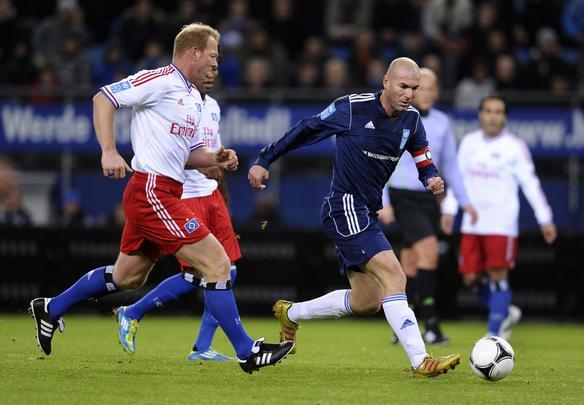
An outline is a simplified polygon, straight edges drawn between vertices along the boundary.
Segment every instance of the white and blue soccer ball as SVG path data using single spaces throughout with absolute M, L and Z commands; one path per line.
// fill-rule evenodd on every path
M 481 378 L 491 381 L 495 381 L 503 379 L 512 372 L 514 365 L 515 354 L 511 345 L 503 338 L 496 336 L 482 338 L 476 342 L 471 352 L 470 359 L 470 365 L 473 371 Z

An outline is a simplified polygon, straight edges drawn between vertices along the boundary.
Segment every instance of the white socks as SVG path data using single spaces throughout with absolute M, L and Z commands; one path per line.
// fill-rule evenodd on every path
M 412 310 L 408 307 L 407 299 L 405 294 L 396 294 L 382 299 L 382 306 L 387 320 L 399 339 L 400 343 L 404 348 L 414 369 L 418 367 L 423 361 L 427 353 L 425 349 L 425 345 L 420 332 L 416 318 Z
M 349 296 L 352 290 L 336 290 L 325 295 L 309 301 L 295 303 L 288 309 L 288 318 L 292 321 L 297 323 L 303 320 L 322 318 L 328 318 L 341 317 L 347 315 L 352 314 L 349 303 Z

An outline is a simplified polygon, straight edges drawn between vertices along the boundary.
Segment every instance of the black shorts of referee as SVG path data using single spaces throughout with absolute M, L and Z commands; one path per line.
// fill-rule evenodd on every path
M 440 212 L 440 208 L 435 196 L 430 193 L 423 191 L 416 191 L 389 187 L 389 192 L 390 200 L 393 207 L 397 223 L 402 234 L 403 240 L 406 247 L 410 247 L 415 243 L 429 236 L 437 236 L 439 232 Z

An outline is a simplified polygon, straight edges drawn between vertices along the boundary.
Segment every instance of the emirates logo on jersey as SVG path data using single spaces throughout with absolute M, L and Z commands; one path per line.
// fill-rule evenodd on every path
M 187 137 L 191 138 L 195 136 L 196 128 L 192 126 L 186 126 L 178 124 L 179 123 L 171 123 L 170 130 L 169 129 L 170 134 L 175 135 Z

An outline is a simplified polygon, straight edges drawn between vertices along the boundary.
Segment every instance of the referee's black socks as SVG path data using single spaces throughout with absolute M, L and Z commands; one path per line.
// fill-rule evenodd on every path
M 421 318 L 425 322 L 426 330 L 430 330 L 438 334 L 439 332 L 439 322 L 435 306 L 435 294 L 436 274 L 436 270 L 418 269 L 417 272 L 416 282 L 417 292 L 419 299 L 419 307 Z

